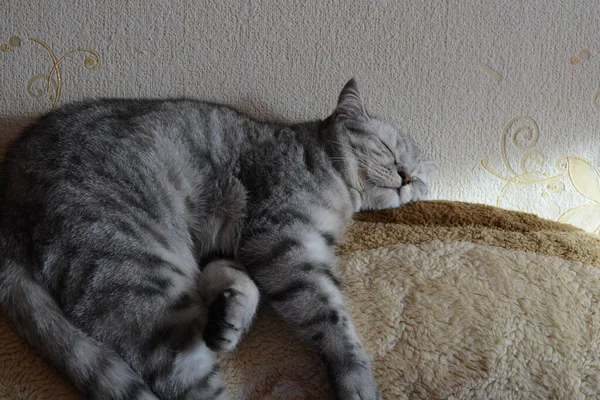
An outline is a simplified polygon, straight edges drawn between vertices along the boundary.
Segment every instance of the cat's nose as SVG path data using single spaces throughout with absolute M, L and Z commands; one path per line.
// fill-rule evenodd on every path
M 403 187 L 404 186 L 409 184 L 412 182 L 412 178 L 409 176 L 404 172 L 400 171 L 399 174 L 401 178 Z

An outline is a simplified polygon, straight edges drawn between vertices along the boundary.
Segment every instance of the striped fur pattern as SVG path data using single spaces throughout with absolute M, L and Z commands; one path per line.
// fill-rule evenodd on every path
M 361 345 L 344 303 L 340 280 L 336 277 L 334 252 L 345 225 L 355 211 L 396 207 L 425 197 L 430 164 L 421 161 L 412 141 L 388 124 L 367 114 L 353 79 L 342 89 L 335 112 L 326 120 L 287 125 L 255 121 L 225 106 L 190 100 L 100 100 L 69 105 L 41 118 L 18 139 L 7 155 L 0 195 L 0 301 L 5 315 L 38 352 L 63 371 L 91 399 L 228 399 L 218 368 L 218 354 L 233 350 L 250 326 L 259 301 L 268 302 L 325 362 L 339 399 L 375 399 L 379 396 L 368 356 Z

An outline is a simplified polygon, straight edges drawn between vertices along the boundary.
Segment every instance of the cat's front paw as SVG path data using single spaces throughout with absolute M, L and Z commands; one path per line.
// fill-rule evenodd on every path
M 233 288 L 229 288 L 220 293 L 209 307 L 208 318 L 208 324 L 205 328 L 203 333 L 204 341 L 210 349 L 216 352 L 225 352 L 233 350 L 249 327 L 255 312 L 258 300 L 258 290 L 249 290 L 245 293 Z
M 342 376 L 338 375 L 335 380 L 335 386 L 336 398 L 339 400 L 380 400 L 381 397 L 378 391 L 377 384 L 370 368 L 359 367 L 346 372 Z
M 230 260 L 215 260 L 207 265 L 203 271 L 202 276 L 204 284 L 203 290 L 205 304 L 208 304 L 208 320 L 203 332 L 204 341 L 210 349 L 216 352 L 224 352 L 233 350 L 249 327 L 256 311 L 259 299 L 259 290 L 240 264 Z

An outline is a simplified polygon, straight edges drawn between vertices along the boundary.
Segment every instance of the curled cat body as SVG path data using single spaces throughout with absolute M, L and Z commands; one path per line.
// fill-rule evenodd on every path
M 335 110 L 327 119 L 294 124 L 258 122 L 226 106 L 191 100 L 98 100 L 67 105 L 42 117 L 13 144 L 6 157 L 0 192 L 0 300 L 4 314 L 36 351 L 61 370 L 90 399 L 229 399 L 218 369 L 218 354 L 232 350 L 250 327 L 259 301 L 268 303 L 303 341 L 323 359 L 338 399 L 379 399 L 370 357 L 363 348 L 344 302 L 335 264 L 335 248 L 348 221 L 356 211 L 398 207 L 426 196 L 430 163 L 422 161 L 412 140 L 384 121 L 368 116 L 354 79 L 341 90 Z

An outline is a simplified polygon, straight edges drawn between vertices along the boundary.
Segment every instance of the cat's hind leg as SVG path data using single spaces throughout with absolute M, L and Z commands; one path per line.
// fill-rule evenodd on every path
M 183 291 L 172 300 L 157 296 L 133 297 L 139 307 L 132 311 L 131 307 L 122 304 L 127 297 L 127 291 L 121 291 L 115 286 L 114 293 L 113 311 L 122 316 L 118 324 L 112 324 L 106 330 L 105 341 L 112 343 L 121 343 L 116 349 L 119 353 L 141 377 L 145 383 L 160 400 L 229 400 L 224 382 L 221 378 L 215 352 L 208 347 L 203 338 L 203 330 L 207 323 L 202 302 L 196 291 Z M 102 361 L 98 363 L 96 375 L 118 382 L 119 376 L 107 366 L 108 362 Z M 98 307 L 89 308 L 89 313 L 99 313 Z M 130 397 L 111 397 L 115 400 L 123 400 Z M 117 312 L 119 307 L 125 308 L 121 314 Z
M 234 261 L 226 260 L 215 260 L 206 265 L 202 272 L 202 294 L 205 304 L 208 304 L 208 321 L 203 333 L 204 340 L 209 348 L 217 352 L 224 352 L 233 350 L 249 327 L 254 316 L 259 302 L 259 291 L 242 266 Z

